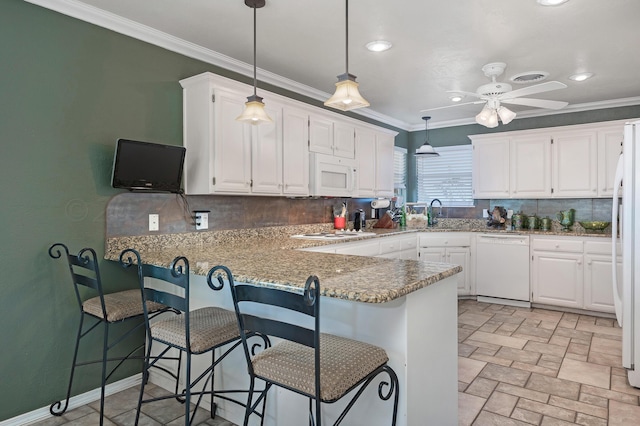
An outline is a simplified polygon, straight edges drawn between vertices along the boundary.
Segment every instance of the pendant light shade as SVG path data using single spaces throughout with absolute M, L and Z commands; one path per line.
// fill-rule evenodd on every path
M 242 122 L 247 122 L 253 125 L 258 125 L 264 123 L 268 123 L 273 122 L 264 109 L 265 106 L 261 97 L 257 96 L 257 67 L 256 63 L 257 49 L 256 24 L 256 9 L 265 6 L 266 0 L 245 0 L 245 4 L 253 9 L 253 24 L 254 46 L 253 65 L 254 77 L 253 88 L 254 90 L 253 95 L 248 97 L 245 104 L 245 108 L 242 114 L 235 119 Z
M 336 88 L 335 93 L 323 105 L 345 111 L 371 106 L 360 94 L 358 88 L 358 84 L 356 81 L 356 76 L 349 73 L 348 68 L 348 0 L 345 0 L 346 6 L 346 17 L 345 21 L 346 34 L 345 39 L 346 65 L 346 69 L 345 73 L 338 76 L 338 82 L 335 84 Z
M 424 144 L 416 150 L 415 155 L 420 156 L 430 156 L 435 157 L 440 155 L 436 152 L 432 145 L 430 145 L 428 137 L 428 120 L 432 117 L 428 116 L 422 117 L 425 122 L 426 135 Z

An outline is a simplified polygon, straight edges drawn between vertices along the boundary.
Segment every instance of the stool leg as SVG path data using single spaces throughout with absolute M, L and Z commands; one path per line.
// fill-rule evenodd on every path
M 217 409 L 217 405 L 214 401 L 215 377 L 215 367 L 214 367 L 211 372 L 211 394 L 210 399 L 210 415 L 212 419 L 215 418 Z M 215 365 L 215 349 L 211 351 L 212 355 L 212 365 Z
M 185 404 L 185 426 L 189 426 L 191 422 L 190 415 L 191 386 L 191 353 L 187 351 L 186 358 L 187 363 L 186 372 L 186 381 Z M 195 415 L 195 409 L 194 411 L 194 417 Z
M 49 410 L 52 415 L 57 416 L 62 416 L 66 411 L 68 407 L 72 386 L 77 359 L 78 352 L 80 341 L 82 337 L 82 332 L 83 326 L 84 314 L 81 313 L 79 326 L 78 329 L 72 364 L 68 387 L 66 396 L 64 400 L 64 405 L 62 408 L 62 400 L 56 402 L 51 405 Z
M 145 386 L 147 384 L 149 377 L 149 368 L 151 353 L 152 343 L 152 339 L 147 338 L 147 347 L 144 362 L 142 374 L 142 381 L 138 401 L 135 420 L 134 425 L 136 426 L 138 425 L 143 397 Z
M 105 395 L 106 377 L 107 361 L 109 336 L 109 323 L 106 321 L 104 321 L 104 334 L 102 360 L 101 388 L 100 409 L 100 426 L 103 426 L 104 418 L 104 403 Z

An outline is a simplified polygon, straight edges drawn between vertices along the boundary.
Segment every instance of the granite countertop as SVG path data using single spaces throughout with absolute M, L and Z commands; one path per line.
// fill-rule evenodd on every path
M 303 251 L 297 249 L 333 244 L 337 241 L 297 239 L 290 236 L 303 233 L 326 232 L 331 231 L 331 224 L 285 226 L 237 230 L 215 231 L 107 238 L 104 258 L 117 261 L 122 250 L 133 247 L 140 252 L 144 262 L 160 266 L 168 267 L 176 256 L 184 256 L 189 260 L 191 272 L 200 275 L 206 275 L 212 266 L 225 265 L 231 270 L 236 281 L 283 288 L 292 291 L 301 291 L 309 275 L 316 275 L 320 279 L 321 295 L 366 303 L 381 303 L 390 301 L 454 275 L 463 269 L 459 266 L 451 264 Z M 376 234 L 368 237 L 358 237 L 339 241 L 346 242 L 419 232 L 508 232 L 479 226 L 476 221 L 456 220 L 443 221 L 439 226 L 428 228 L 366 229 Z M 567 232 L 522 231 L 518 234 L 583 236 L 591 234 Z

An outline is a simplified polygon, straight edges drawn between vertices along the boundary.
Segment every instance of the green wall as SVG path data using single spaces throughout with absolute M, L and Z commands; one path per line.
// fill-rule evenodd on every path
M 2 0 L 0 7 L 0 182 L 1 195 L 0 222 L 3 231 L 0 240 L 2 271 L 0 282 L 0 314 L 2 318 L 0 362 L 0 421 L 47 406 L 65 395 L 78 317 L 74 293 L 63 261 L 50 259 L 46 251 L 53 242 L 65 242 L 74 253 L 86 246 L 94 247 L 102 259 L 104 252 L 105 212 L 108 201 L 119 192 L 109 187 L 114 144 L 118 137 L 182 145 L 182 92 L 178 80 L 208 71 L 250 83 L 250 79 L 19 0 Z M 101 266 L 105 283 L 113 291 L 137 286 L 134 276 L 112 262 L 102 261 Z M 78 394 L 96 388 L 99 381 L 99 370 L 85 367 L 78 377 L 73 393 Z M 139 371 L 139 365 L 132 365 L 113 379 L 120 379 Z M 96 339 L 86 347 L 94 355 L 99 353 L 100 341 Z M 319 106 L 321 102 L 294 95 L 298 99 Z M 407 132 L 400 131 L 402 141 L 406 144 Z M 264 86 L 285 95 L 292 93 Z

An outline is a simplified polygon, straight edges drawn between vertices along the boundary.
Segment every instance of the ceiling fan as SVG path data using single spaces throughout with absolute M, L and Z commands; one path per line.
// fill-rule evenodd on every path
M 485 104 L 481 112 L 475 117 L 477 123 L 490 128 L 498 126 L 498 116 L 504 125 L 510 123 L 517 114 L 501 104 L 510 104 L 557 110 L 567 106 L 568 102 L 526 98 L 524 96 L 566 88 L 565 84 L 557 81 L 553 81 L 537 84 L 519 89 L 513 90 L 510 84 L 496 81 L 496 77 L 502 75 L 506 67 L 505 63 L 497 62 L 488 64 L 482 67 L 484 74 L 491 79 L 491 83 L 480 86 L 475 92 L 453 91 L 446 92 L 470 96 L 481 99 L 476 101 L 422 110 L 424 112 L 472 104 Z

